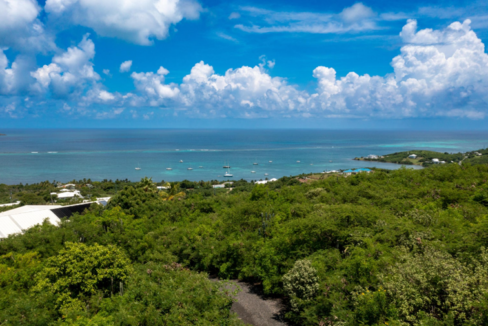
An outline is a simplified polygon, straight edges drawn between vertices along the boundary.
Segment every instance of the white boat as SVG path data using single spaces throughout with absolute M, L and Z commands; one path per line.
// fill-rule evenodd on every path
M 135 166 L 135 170 L 141 170 L 140 165 L 139 163 L 136 168 Z
M 58 153 L 54 151 L 51 151 L 47 153 L 52 154 Z
M 186 168 L 189 170 L 193 170 L 194 169 L 190 167 Z
M 166 168 L 166 170 L 172 170 L 172 168 Z
M 251 173 L 257 173 L 255 171 L 251 171 Z
M 266 176 L 268 176 L 268 173 L 263 174 Z
M 269 162 L 270 163 L 272 163 L 271 159 Z
M 299 159 L 298 161 L 295 162 L 300 163 Z
M 232 175 L 228 170 L 226 173 L 225 171 L 224 177 L 233 177 L 233 173 Z
M 141 170 L 141 168 L 140 167 L 136 167 L 135 170 Z
M 228 165 L 224 165 L 223 168 L 225 168 L 229 169 L 231 167 Z
M 199 168 L 203 168 L 203 166 L 199 166 Z
M 38 152 L 30 152 L 33 154 L 38 154 Z
M 178 161 L 181 163 L 183 163 L 183 160 Z
M 256 162 L 254 162 L 253 165 L 258 165 L 258 163 Z

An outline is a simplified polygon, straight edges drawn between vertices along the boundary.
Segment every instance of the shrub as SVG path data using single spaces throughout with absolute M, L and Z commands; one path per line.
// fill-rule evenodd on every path
M 312 299 L 319 288 L 319 281 L 316 269 L 312 267 L 310 260 L 297 260 L 295 263 L 293 268 L 283 276 L 283 284 L 285 292 L 290 296 L 290 302 L 292 306 L 292 309 L 297 311 L 304 302 Z

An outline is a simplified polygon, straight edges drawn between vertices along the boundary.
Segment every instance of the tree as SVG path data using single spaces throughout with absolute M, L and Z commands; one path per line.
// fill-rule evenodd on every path
M 82 243 L 66 243 L 66 249 L 61 250 L 58 255 L 50 258 L 46 261 L 44 269 L 37 276 L 36 281 L 35 292 L 49 291 L 57 296 L 57 302 L 60 308 L 65 308 L 68 306 L 75 307 L 81 307 L 81 300 L 94 294 L 99 291 L 106 295 L 110 295 L 120 290 L 121 285 L 131 273 L 130 261 L 126 257 L 118 248 L 112 245 L 107 246 L 103 246 L 96 244 L 89 246 Z

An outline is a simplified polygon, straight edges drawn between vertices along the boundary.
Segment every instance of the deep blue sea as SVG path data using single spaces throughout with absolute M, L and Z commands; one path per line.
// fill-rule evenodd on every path
M 10 184 L 39 182 L 44 180 L 65 182 L 75 179 L 89 178 L 93 180 L 118 179 L 138 180 L 146 175 L 156 181 L 205 180 L 224 180 L 223 164 L 231 166 L 232 179 L 260 180 L 266 177 L 270 178 L 331 170 L 376 166 L 389 169 L 398 169 L 398 165 L 392 164 L 354 161 L 353 157 L 374 154 L 385 154 L 400 151 L 422 149 L 446 152 L 461 152 L 488 147 L 488 131 L 461 132 L 419 131 L 295 130 L 199 130 L 149 129 L 95 129 L 55 130 L 49 129 L 7 130 L 0 131 L 8 135 L 0 137 L 0 183 Z

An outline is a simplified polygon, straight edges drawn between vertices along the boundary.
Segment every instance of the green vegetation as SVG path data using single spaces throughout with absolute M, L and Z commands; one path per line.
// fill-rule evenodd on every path
M 444 161 L 447 163 L 457 163 L 484 164 L 488 164 L 488 149 L 480 149 L 480 150 L 463 153 L 450 153 L 444 152 L 444 153 L 432 151 L 418 150 L 414 150 L 402 152 L 398 152 L 381 156 L 376 159 L 364 157 L 358 158 L 354 160 L 373 161 L 402 164 L 403 165 L 421 165 L 425 167 L 435 165 L 431 160 L 436 158 L 440 161 Z M 417 154 L 416 159 L 408 157 L 412 154 Z M 483 154 L 480 156 L 476 153 Z
M 288 308 L 285 314 L 290 323 L 298 325 L 421 325 L 444 326 L 488 324 L 488 227 L 488 165 L 470 165 L 466 160 L 462 165 L 448 164 L 420 170 L 401 169 L 394 171 L 377 170 L 350 176 L 333 175 L 305 183 L 286 177 L 271 183 L 256 186 L 243 180 L 234 182 L 233 189 L 212 189 L 209 183 L 182 182 L 161 193 L 148 178 L 136 184 L 128 184 L 115 195 L 105 209 L 96 205 L 83 214 L 74 216 L 57 227 L 46 224 L 0 241 L 0 325 L 236 325 L 240 323 L 229 311 L 232 301 L 221 285 L 208 280 L 208 274 L 225 279 L 237 278 L 260 284 L 265 294 L 283 298 Z

